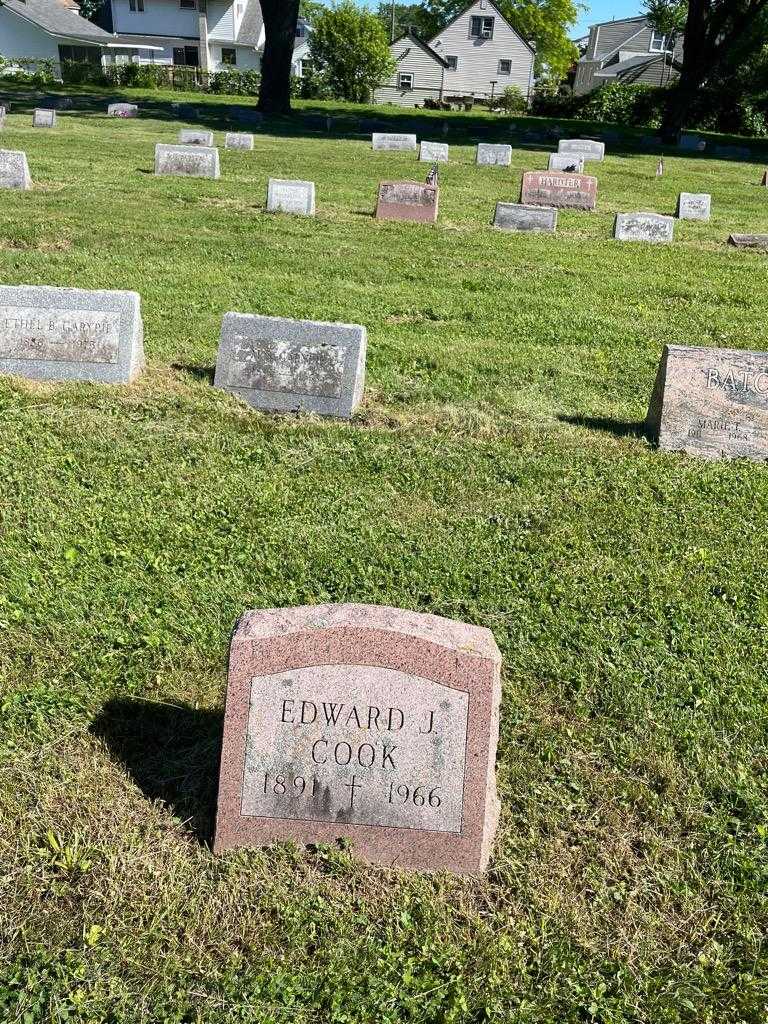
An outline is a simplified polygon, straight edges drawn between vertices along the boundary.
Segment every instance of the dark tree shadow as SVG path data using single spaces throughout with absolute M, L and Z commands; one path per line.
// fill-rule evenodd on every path
M 611 433 L 618 437 L 645 437 L 647 433 L 644 421 L 623 421 L 607 417 L 595 417 L 564 415 L 558 415 L 558 421 L 589 429 Z
M 199 381 L 213 385 L 215 374 L 215 367 L 202 366 L 180 363 L 172 363 L 171 368 L 176 371 L 183 373 Z
M 91 724 L 90 731 L 106 743 L 113 757 L 123 765 L 149 800 L 162 800 L 183 821 L 201 844 L 209 845 L 213 835 L 223 723 L 223 712 L 196 709 L 186 705 L 178 706 L 134 699 L 121 698 L 110 700 Z

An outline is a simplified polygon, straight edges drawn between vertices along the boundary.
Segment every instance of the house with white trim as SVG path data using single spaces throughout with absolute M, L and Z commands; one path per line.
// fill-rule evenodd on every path
M 677 79 L 682 66 L 683 50 L 682 33 L 673 41 L 653 28 L 645 15 L 599 23 L 591 26 L 585 52 L 577 63 L 573 89 L 575 95 L 584 95 L 609 82 L 663 86 Z
M 92 62 L 100 65 L 109 49 L 115 45 L 115 37 L 80 15 L 78 5 L 72 0 L 0 0 L 0 55 L 7 60 L 32 61 L 53 61 L 55 65 L 71 60 Z M 15 67 L 12 63 L 5 68 L 5 73 L 11 73 L 15 70 L 34 70 L 34 65 L 23 64 Z
M 393 43 L 390 48 L 396 67 L 395 74 L 374 93 L 375 103 L 393 103 L 403 106 L 421 106 L 425 98 L 448 101 L 461 98 L 490 99 L 500 94 L 509 86 L 517 86 L 526 98 L 530 98 L 534 84 L 535 49 L 509 23 L 492 0 L 475 0 L 430 40 L 423 41 L 410 31 Z

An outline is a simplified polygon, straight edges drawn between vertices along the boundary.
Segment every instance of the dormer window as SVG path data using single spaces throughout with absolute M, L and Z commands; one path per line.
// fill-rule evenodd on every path
M 472 16 L 470 23 L 470 38 L 492 39 L 494 28 L 494 17 Z
M 651 36 L 651 39 L 649 48 L 650 52 L 663 52 L 665 49 L 666 38 L 664 34 L 653 29 Z

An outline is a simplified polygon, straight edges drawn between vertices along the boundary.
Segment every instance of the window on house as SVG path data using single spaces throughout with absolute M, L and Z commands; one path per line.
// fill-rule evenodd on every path
M 412 73 L 398 73 L 398 88 L 402 90 L 413 90 L 413 85 L 414 77 Z
M 221 52 L 221 63 L 225 65 L 236 66 L 237 62 L 236 55 L 236 48 L 226 48 L 222 47 Z
M 470 37 L 477 38 L 489 39 L 493 38 L 494 24 L 495 19 L 492 17 L 476 16 L 472 16 L 470 24 Z
M 196 0 L 179 0 L 180 9 L 185 10 L 195 10 L 197 5 L 196 4 Z
M 498 74 L 501 76 L 506 76 L 511 75 L 512 69 L 512 63 L 511 59 L 500 59 L 498 63 Z
M 173 64 L 176 66 L 186 66 L 197 67 L 199 64 L 199 52 L 197 47 L 186 46 L 188 47 L 173 47 Z
M 446 56 L 446 60 L 448 65 L 448 70 L 457 70 L 458 66 L 458 56 Z
M 666 39 L 664 34 L 653 30 L 651 36 L 650 46 L 649 48 L 651 52 L 664 52 Z
M 144 0 L 129 0 L 129 9 L 132 13 L 137 11 L 142 12 L 144 11 Z

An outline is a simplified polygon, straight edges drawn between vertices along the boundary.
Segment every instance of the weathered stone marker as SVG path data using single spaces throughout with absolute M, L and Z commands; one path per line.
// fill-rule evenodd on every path
M 564 171 L 582 174 L 584 169 L 584 160 L 582 156 L 576 154 L 560 153 L 550 153 L 548 160 L 548 171 Z
M 614 238 L 621 241 L 638 241 L 654 243 L 664 243 L 673 241 L 674 229 L 674 218 L 653 213 L 638 212 L 636 213 L 618 213 L 615 218 L 614 229 Z
M 415 134 L 403 134 L 381 133 L 374 132 L 372 135 L 372 150 L 407 151 L 417 149 L 417 138 Z
M 218 149 L 194 145 L 190 146 L 158 143 L 155 148 L 155 166 L 154 171 L 155 175 L 188 176 L 218 179 L 220 175 L 219 154 Z
M 419 151 L 419 160 L 422 162 L 448 162 L 449 158 L 449 145 L 444 143 L 421 141 Z
M 275 179 L 269 178 L 268 183 L 267 212 L 282 212 L 314 217 L 315 211 L 315 182 L 292 180 Z
M 411 221 L 422 223 L 436 223 L 439 204 L 439 186 L 425 183 L 405 181 L 399 182 L 389 181 L 380 183 L 375 215 L 377 219 Z
M 27 161 L 26 154 L 22 151 L 0 150 L 0 188 L 28 190 L 32 188 L 32 183 Z
M 107 117 L 132 118 L 138 118 L 138 105 L 127 103 L 119 102 L 108 105 L 107 112 Z
M 227 312 L 223 318 L 215 374 L 214 385 L 239 396 L 255 408 L 266 411 L 287 412 L 303 411 L 342 418 L 350 418 L 363 396 L 367 333 L 363 326 L 287 319 Z
M 512 146 L 507 144 L 500 144 L 481 143 L 477 144 L 476 159 L 477 166 L 478 165 L 510 166 L 512 157 Z
M 39 127 L 52 128 L 56 126 L 56 110 L 45 108 L 36 108 L 33 113 L 33 127 Z
M 597 185 L 597 178 L 593 176 L 563 172 L 538 172 L 534 171 L 523 174 L 520 203 L 525 204 L 561 208 L 570 208 L 588 210 L 594 210 L 596 205 Z
M 250 133 L 232 132 L 225 133 L 225 149 L 234 150 L 254 150 L 254 135 Z
M 213 147 L 214 143 L 213 131 L 194 129 L 181 129 L 179 132 L 179 144 L 186 145 L 197 145 L 205 147 Z
M 553 208 L 500 202 L 496 204 L 493 226 L 502 230 L 513 231 L 546 232 L 551 233 L 556 232 L 557 218 L 557 210 Z
M 599 141 L 587 139 L 561 139 L 558 144 L 558 153 L 581 156 L 584 161 L 596 161 L 600 162 L 604 160 L 605 150 L 605 143 Z
M 306 843 L 332 843 L 341 837 L 351 842 L 355 852 L 372 862 L 412 869 L 446 869 L 461 873 L 480 873 L 487 867 L 498 818 L 495 767 L 499 720 L 501 657 L 490 630 L 439 617 L 386 607 L 347 604 L 245 612 L 238 623 L 231 642 L 214 852 L 290 839 Z
M 768 459 L 768 353 L 737 350 L 672 345 L 664 347 L 646 419 L 646 430 L 662 449 L 677 450 L 711 459 L 741 457 L 762 461 Z
M 144 365 L 143 332 L 139 295 L 134 292 L 73 289 L 37 286 L 0 286 L 0 373 L 9 373 L 37 380 L 84 380 L 111 383 L 128 383 L 140 373 Z
M 741 248 L 751 248 L 768 249 L 768 234 L 730 234 L 728 241 L 730 245 Z
M 693 194 L 684 192 L 679 194 L 678 201 L 677 214 L 678 219 L 709 221 L 710 217 L 711 203 L 711 194 Z

